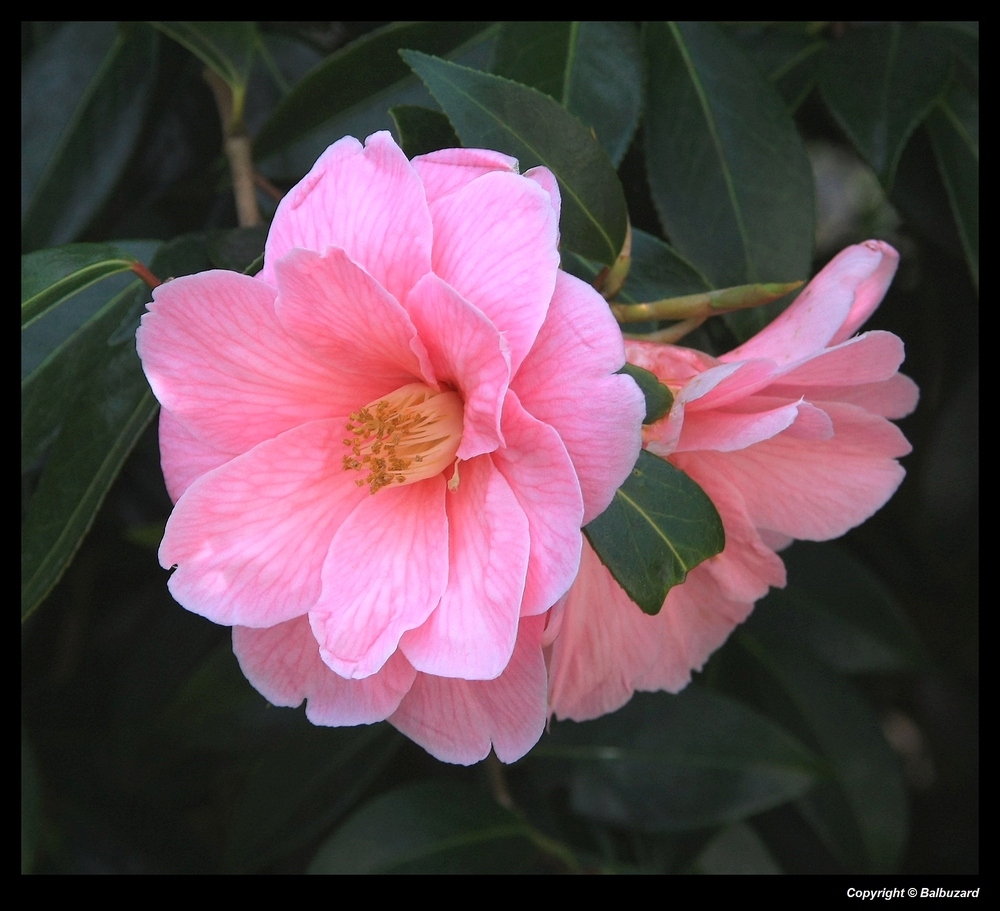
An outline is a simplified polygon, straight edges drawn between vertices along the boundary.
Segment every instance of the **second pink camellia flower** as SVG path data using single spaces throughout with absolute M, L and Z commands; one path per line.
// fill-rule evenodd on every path
M 581 526 L 605 508 L 638 456 L 644 400 L 631 379 L 615 374 L 625 361 L 620 332 L 600 295 L 558 268 L 558 184 L 545 168 L 518 175 L 515 160 L 495 152 L 455 148 L 408 161 L 387 133 L 375 134 L 363 145 L 349 137 L 332 146 L 278 207 L 267 239 L 263 270 L 255 278 L 218 270 L 177 279 L 158 288 L 138 333 L 138 351 L 161 408 L 160 434 L 163 471 L 175 505 L 159 552 L 172 594 L 185 608 L 232 627 L 234 648 L 245 675 L 273 704 L 291 706 L 307 701 L 307 716 L 317 724 L 340 726 L 388 720 L 440 759 L 471 764 L 493 749 L 504 762 L 519 758 L 538 740 L 545 722 L 547 680 L 542 648 L 545 614 L 569 588 L 580 566 Z
M 871 241 L 843 250 L 817 275 L 783 314 L 744 345 L 718 358 L 684 347 L 636 341 L 627 343 L 628 361 L 655 374 L 676 396 L 669 414 L 644 430 L 644 446 L 685 472 L 707 492 L 722 518 L 726 539 L 725 550 L 692 570 L 683 584 L 671 589 L 659 614 L 646 616 L 613 579 L 589 545 L 585 545 L 579 578 L 550 618 L 550 703 L 556 717 L 586 721 L 619 708 L 638 690 L 679 691 L 772 586 L 784 586 L 786 570 L 777 552 L 794 539 L 825 540 L 840 536 L 869 517 L 891 497 L 905 474 L 897 460 L 911 451 L 907 440 L 890 421 L 911 413 L 918 398 L 915 384 L 897 371 L 903 359 L 903 343 L 893 334 L 877 330 L 853 336 L 882 300 L 897 268 L 898 253 L 882 241 Z

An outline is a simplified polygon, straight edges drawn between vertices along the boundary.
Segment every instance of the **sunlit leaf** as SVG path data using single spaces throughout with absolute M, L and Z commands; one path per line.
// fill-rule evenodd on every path
M 643 450 L 630 475 L 616 492 L 609 508 L 585 527 L 584 532 L 600 558 L 632 600 L 648 614 L 658 614 L 671 587 L 684 581 L 689 570 L 722 550 L 725 542 L 722 522 L 713 504 L 697 484 L 665 460 Z
M 28 254 L 21 257 L 21 327 L 24 329 L 56 305 L 102 279 L 131 269 L 136 260 L 124 252 L 109 244 L 73 244 Z
M 783 282 L 806 278 L 810 271 L 814 229 L 814 195 L 811 170 L 801 139 L 780 98 L 736 44 L 709 23 L 651 23 L 646 26 L 644 41 L 648 79 L 645 129 L 648 176 L 653 200 L 671 244 L 718 288 L 758 282 Z M 761 328 L 778 312 L 769 307 L 726 316 L 727 322 L 743 339 Z
M 676 696 L 667 694 L 636 694 L 622 710 L 585 723 L 557 722 L 532 753 L 532 761 L 562 759 L 570 761 L 567 772 L 574 809 L 582 815 L 648 831 L 676 831 L 733 822 L 801 796 L 823 774 L 817 759 L 790 734 L 743 705 L 693 684 Z
M 830 45 L 824 53 L 819 70 L 819 84 L 824 100 L 861 155 L 877 174 L 884 187 L 891 187 L 900 156 L 909 137 L 944 91 L 949 73 L 949 57 L 946 45 L 933 33 L 914 25 L 894 22 L 873 24 L 857 28 Z
M 21 77 L 21 205 L 22 249 L 28 251 L 70 242 L 79 236 L 112 191 L 132 153 L 144 121 L 156 69 L 158 42 L 152 29 L 137 23 L 121 26 L 105 22 L 67 22 L 28 60 Z
M 419 75 L 447 115 L 465 146 L 495 149 L 518 158 L 522 172 L 539 164 L 548 167 L 559 181 L 562 200 L 560 227 L 562 245 L 588 258 L 607 264 L 614 262 L 624 242 L 627 218 L 624 196 L 610 160 L 587 129 L 553 99 L 537 91 L 504 79 L 412 51 L 403 51 L 402 56 Z
M 638 124 L 642 93 L 642 68 L 638 32 L 634 23 L 605 21 L 585 22 L 532 22 L 504 22 L 498 34 L 493 70 L 496 74 L 545 92 L 592 129 L 615 166 L 620 164 Z
M 402 48 L 413 48 L 435 54 L 443 54 L 453 51 L 482 32 L 489 24 L 481 22 L 418 23 L 393 23 L 366 35 L 331 55 L 292 88 L 258 132 L 254 144 L 255 158 L 263 159 L 286 148 L 329 120 L 410 75 L 410 71 L 397 52 Z
M 534 851 L 527 826 L 515 815 L 497 804 L 489 795 L 451 779 L 416 784 L 382 795 L 361 808 L 320 848 L 309 868 L 310 873 L 509 873 L 522 871 L 531 861 Z

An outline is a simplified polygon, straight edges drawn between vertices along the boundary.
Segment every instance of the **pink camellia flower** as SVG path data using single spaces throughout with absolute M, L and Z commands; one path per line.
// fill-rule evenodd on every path
M 376 133 L 363 145 L 349 136 L 330 147 L 278 207 L 266 243 L 263 269 L 255 278 L 218 270 L 176 279 L 159 287 L 138 332 L 138 352 L 161 406 L 160 439 L 164 475 L 174 506 L 159 552 L 173 595 L 185 608 L 233 628 L 234 651 L 247 678 L 274 705 L 296 706 L 307 700 L 306 715 L 317 725 L 352 725 L 385 719 L 442 760 L 469 764 L 485 757 L 492 746 L 503 762 L 520 758 L 539 738 L 547 716 L 543 635 L 547 611 L 565 594 L 579 569 L 582 525 L 604 509 L 638 457 L 643 399 L 632 379 L 615 374 L 625 360 L 622 336 L 599 294 L 558 268 L 559 189 L 551 173 L 542 167 L 519 176 L 515 159 L 489 150 L 451 149 L 408 160 L 387 133 Z
M 897 460 L 911 449 L 901 432 L 888 421 L 911 413 L 919 396 L 914 382 L 897 372 L 904 355 L 901 339 L 883 330 L 853 335 L 880 303 L 895 273 L 899 254 L 884 242 L 871 241 L 843 250 L 810 283 L 787 310 L 752 339 L 720 358 L 677 346 L 635 341 L 626 343 L 628 361 L 653 372 L 676 396 L 669 415 L 644 430 L 644 446 L 686 472 L 710 497 L 722 518 L 726 539 L 725 551 L 693 569 L 683 584 L 670 590 L 660 614 L 646 615 L 630 600 L 586 543 L 579 577 L 549 620 L 550 709 L 558 717 L 585 721 L 621 707 L 636 690 L 681 690 L 771 586 L 784 586 L 785 568 L 777 552 L 795 539 L 833 539 L 867 519 L 891 497 L 905 474 Z

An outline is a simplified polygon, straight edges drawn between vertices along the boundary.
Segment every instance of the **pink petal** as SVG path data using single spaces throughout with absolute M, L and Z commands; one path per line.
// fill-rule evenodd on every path
M 792 403 L 767 411 L 751 413 L 728 412 L 720 409 L 701 411 L 687 410 L 679 440 L 674 451 L 679 452 L 698 450 L 732 451 L 742 449 L 780 433 L 794 423 L 798 415 L 798 404 Z
M 233 648 L 244 674 L 255 688 L 275 706 L 296 707 L 307 698 L 306 716 L 314 725 L 347 726 L 382 721 L 395 711 L 414 680 L 415 671 L 401 654 L 394 654 L 378 673 L 362 680 L 347 680 L 335 674 L 321 661 L 318 644 L 305 617 L 299 617 L 271 627 L 260 629 L 237 626 L 233 628 Z
M 439 380 L 451 383 L 461 394 L 464 401 L 463 435 L 456 457 L 464 461 L 502 446 L 501 409 L 510 375 L 509 349 L 504 337 L 483 313 L 463 299 L 437 276 L 430 274 L 420 280 L 406 300 L 406 305 L 421 337 L 425 340 L 432 368 Z
M 503 426 L 508 448 L 495 450 L 489 457 L 509 484 L 527 519 L 530 532 L 530 552 L 521 615 L 528 616 L 545 611 L 568 590 L 579 567 L 583 505 L 581 490 L 573 465 L 559 436 L 553 428 L 527 414 L 511 390 L 504 403 Z
M 391 379 L 387 392 L 420 378 L 432 385 L 435 381 L 427 353 L 406 310 L 369 275 L 350 260 L 342 249 L 330 246 L 323 255 L 307 250 L 292 250 L 276 264 L 275 275 L 279 290 L 275 310 L 282 325 L 303 344 L 348 372 Z M 356 408 L 369 403 L 367 399 L 356 403 Z
M 561 209 L 561 197 L 558 182 L 553 173 L 547 168 L 539 166 L 532 168 L 525 172 L 524 176 L 529 179 L 533 180 L 541 186 L 549 196 L 558 221 Z
M 529 354 L 511 383 L 523 405 L 533 416 L 555 428 L 567 448 L 579 478 L 585 504 L 584 525 L 603 511 L 638 459 L 641 442 L 641 426 L 645 411 L 644 398 L 631 378 L 614 374 L 625 362 L 620 330 L 605 301 L 589 285 L 560 271 L 548 315 Z M 572 363 L 566 363 L 571 351 Z
M 434 225 L 433 271 L 494 322 L 510 344 L 512 371 L 516 370 L 531 347 L 545 316 L 553 293 L 558 265 L 558 224 L 548 194 L 532 181 L 510 173 L 490 172 L 430 206 Z
M 662 383 L 674 389 L 680 389 L 695 377 L 719 363 L 716 359 L 706 353 L 692 349 L 660 343 L 626 339 L 625 345 L 628 362 L 654 373 Z
M 341 677 L 362 678 L 378 672 L 396 649 L 403 633 L 424 623 L 439 602 L 448 582 L 448 524 L 445 508 L 446 480 L 440 475 L 413 484 L 381 490 L 371 496 L 366 490 L 364 499 L 340 526 L 332 542 L 322 570 L 323 592 L 317 604 L 310 610 L 310 623 L 320 646 L 322 660 Z
M 308 421 L 347 414 L 365 402 L 371 382 L 344 374 L 333 364 L 320 361 L 282 328 L 274 313 L 274 290 L 256 279 L 230 272 L 212 271 L 168 281 L 153 291 L 154 300 L 137 333 L 137 348 L 147 377 L 158 401 L 195 435 L 220 450 L 237 454 Z
M 168 584 L 175 599 L 186 608 L 221 624 L 257 627 L 271 626 L 309 611 L 321 594 L 321 570 L 337 528 L 367 495 L 342 468 L 343 420 L 324 420 L 302 425 L 233 459 L 195 481 L 179 499 L 169 519 L 159 551 L 160 564 L 166 568 L 178 565 Z
M 546 720 L 546 672 L 541 647 L 544 617 L 521 619 L 514 653 L 504 672 L 496 680 L 468 681 L 419 674 L 409 692 L 389 721 L 404 734 L 442 761 L 467 765 L 480 761 L 488 755 L 491 744 L 501 762 L 510 763 L 522 757 L 540 739 Z
M 201 476 L 232 459 L 235 454 L 218 449 L 195 435 L 164 407 L 160 413 L 158 432 L 161 457 L 161 464 L 168 493 L 175 503 L 191 484 Z
M 491 150 L 451 148 L 437 151 L 413 158 L 412 163 L 424 186 L 428 203 L 432 204 L 443 197 L 457 191 L 478 177 L 496 170 L 518 174 L 518 159 Z
M 784 433 L 750 448 L 730 453 L 703 452 L 675 457 L 681 468 L 697 459 L 699 477 L 722 474 L 743 493 L 752 522 L 757 526 L 799 539 L 824 540 L 837 537 L 867 519 L 890 498 L 906 473 L 896 460 L 911 450 L 903 434 L 888 421 L 852 405 L 824 401 L 823 408 L 833 422 L 834 438 L 825 440 L 801 439 Z
M 792 363 L 845 340 L 855 332 L 878 306 L 890 284 L 898 263 L 898 255 L 892 247 L 880 241 L 869 241 L 844 249 L 817 274 L 792 304 L 767 327 L 745 343 L 720 358 L 724 363 L 755 358 L 770 358 L 782 365 Z
M 506 668 L 514 648 L 529 554 L 529 523 L 509 486 L 487 456 L 460 463 L 460 485 L 446 496 L 449 540 L 449 583 L 436 609 L 423 625 L 404 634 L 399 644 L 402 651 L 418 671 L 442 677 L 485 680 L 497 677 Z
M 364 147 L 352 137 L 344 137 L 326 150 L 303 180 L 290 190 L 278 206 L 266 241 L 264 266 L 259 278 L 274 286 L 276 263 L 294 249 L 300 248 L 322 253 L 330 246 L 340 247 L 400 302 L 420 276 L 429 271 L 432 230 L 423 187 L 419 177 L 387 131 L 369 136 Z
M 919 397 L 918 386 L 909 378 L 899 373 L 882 382 L 862 384 L 850 386 L 809 386 L 808 391 L 809 398 L 816 402 L 838 401 L 856 405 L 871 413 L 892 419 L 898 419 L 909 415 L 914 409 Z M 794 391 L 789 387 L 777 384 L 767 390 L 777 395 L 789 395 Z
M 850 339 L 840 344 L 820 352 L 778 377 L 775 382 L 805 390 L 813 385 L 844 386 L 884 381 L 895 375 L 904 358 L 903 342 L 892 333 L 881 331 L 872 331 Z

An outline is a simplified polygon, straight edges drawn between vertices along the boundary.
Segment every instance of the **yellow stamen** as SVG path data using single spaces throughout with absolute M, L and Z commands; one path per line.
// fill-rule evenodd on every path
M 437 391 L 421 383 L 413 383 L 402 387 L 352 413 L 346 426 L 349 436 L 342 441 L 351 453 L 343 457 L 343 469 L 368 473 L 354 482 L 359 486 L 369 485 L 371 495 L 392 484 L 405 485 L 437 475 L 454 462 L 462 434 L 463 403 L 459 394 L 449 390 Z

